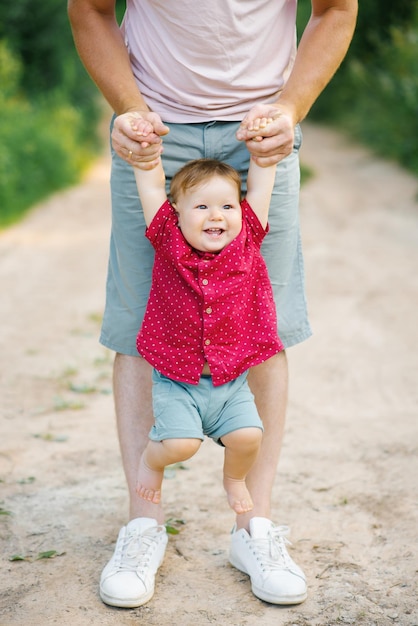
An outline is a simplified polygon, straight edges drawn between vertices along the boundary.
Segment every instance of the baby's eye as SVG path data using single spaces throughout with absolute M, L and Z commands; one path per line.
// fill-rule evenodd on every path
M 198 209 L 202 210 L 207 209 L 207 205 L 200 204 L 202 205 L 198 205 L 197 204 L 196 209 Z
M 228 204 L 224 205 L 223 204 L 223 209 L 226 210 L 232 209 L 233 208 L 232 205 Z

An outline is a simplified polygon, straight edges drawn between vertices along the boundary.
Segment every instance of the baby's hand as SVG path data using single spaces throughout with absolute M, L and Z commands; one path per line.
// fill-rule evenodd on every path
M 143 142 L 140 137 L 145 137 L 155 132 L 152 124 L 147 120 L 143 118 L 138 117 L 131 120 L 131 127 L 138 137 L 138 141 L 143 149 L 149 146 L 149 141 L 144 140 Z
M 254 119 L 245 121 L 245 124 L 248 130 L 257 130 L 266 128 L 273 120 L 273 118 L 271 117 L 258 117 Z
M 246 129 L 251 132 L 255 131 L 255 132 L 266 129 L 269 124 L 273 122 L 273 117 L 258 117 L 253 120 L 250 120 L 245 123 Z M 254 141 L 262 141 L 264 136 L 257 135 L 251 138 Z
M 284 106 L 277 104 L 260 104 L 254 106 L 247 114 L 237 130 L 236 135 L 237 140 L 245 142 L 250 153 L 262 167 L 276 164 L 291 153 L 294 145 L 294 133 L 295 123 L 293 117 Z

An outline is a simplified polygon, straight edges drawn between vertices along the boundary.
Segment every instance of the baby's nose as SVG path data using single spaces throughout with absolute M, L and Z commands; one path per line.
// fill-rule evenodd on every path
M 223 219 L 222 213 L 218 207 L 211 207 L 210 214 L 210 219 L 215 220 Z

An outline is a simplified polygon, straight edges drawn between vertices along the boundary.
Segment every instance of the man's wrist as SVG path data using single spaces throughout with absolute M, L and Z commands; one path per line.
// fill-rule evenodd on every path
M 273 106 L 274 106 L 277 112 L 273 118 L 276 119 L 283 115 L 289 117 L 292 121 L 292 127 L 296 126 L 297 123 L 301 121 L 293 102 L 286 100 L 285 97 L 280 97 Z
M 128 114 L 128 113 L 142 117 L 150 112 L 149 108 L 144 104 L 140 105 L 135 105 L 129 106 L 125 108 L 118 113 L 118 115 Z

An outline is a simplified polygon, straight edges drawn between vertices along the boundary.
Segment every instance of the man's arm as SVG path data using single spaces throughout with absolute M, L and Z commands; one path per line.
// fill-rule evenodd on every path
M 134 79 L 127 50 L 115 16 L 115 0 L 68 0 L 68 13 L 75 43 L 78 53 L 88 72 L 117 115 L 132 110 L 148 110 Z
M 312 0 L 312 11 L 310 19 L 301 38 L 292 72 L 283 90 L 277 103 L 279 107 L 285 107 L 291 115 L 295 124 L 304 119 L 315 101 L 336 72 L 345 56 L 353 36 L 357 14 L 357 0 Z
M 273 123 L 262 133 L 264 138 L 260 143 L 250 141 L 256 134 L 245 118 L 236 138 L 247 142 L 248 150 L 258 159 L 260 164 L 266 165 L 278 162 L 292 152 L 295 125 L 304 118 L 321 92 L 329 82 L 341 63 L 347 51 L 353 35 L 357 16 L 357 0 L 312 0 L 312 13 L 299 44 L 294 66 L 287 82 L 274 104 L 257 105 L 251 113 L 253 118 L 264 116 L 274 118 Z
M 118 116 L 112 136 L 114 148 L 121 157 L 140 167 L 152 167 L 152 163 L 161 153 L 161 136 L 169 131 L 157 114 L 150 112 L 139 90 L 133 75 L 127 50 L 115 16 L 115 0 L 68 0 L 68 13 L 77 50 L 86 69 L 112 108 Z M 135 123 L 139 119 L 149 119 L 155 132 L 148 136 L 146 143 L 143 138 L 141 143 L 136 132 Z

